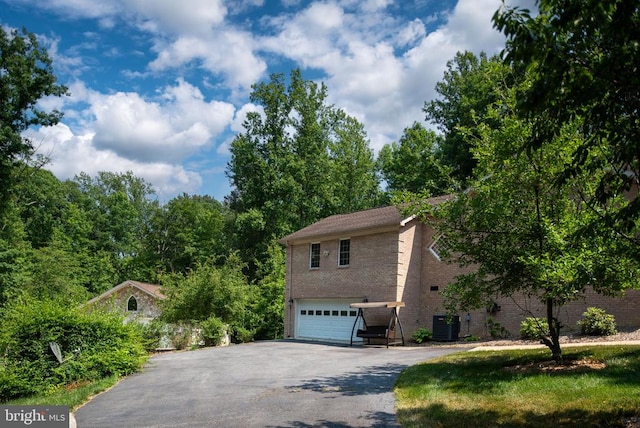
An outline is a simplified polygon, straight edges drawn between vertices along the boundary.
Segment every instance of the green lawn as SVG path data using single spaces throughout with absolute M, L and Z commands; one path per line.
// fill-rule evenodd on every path
M 403 372 L 396 383 L 397 413 L 400 424 L 404 427 L 609 427 L 625 427 L 629 419 L 640 416 L 640 346 L 595 346 L 567 348 L 562 349 L 567 367 L 559 368 L 548 362 L 550 356 L 549 349 L 464 352 L 414 366 Z
M 41 394 L 0 403 L 3 405 L 60 405 L 69 406 L 72 411 L 89 400 L 93 396 L 110 388 L 117 383 L 121 378 L 117 376 L 110 376 L 110 377 L 80 385 L 67 387 L 52 391 L 46 394 Z

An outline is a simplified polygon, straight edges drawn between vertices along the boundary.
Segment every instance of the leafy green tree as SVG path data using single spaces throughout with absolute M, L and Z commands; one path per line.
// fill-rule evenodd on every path
M 231 145 L 231 160 L 226 171 L 233 188 L 229 201 L 230 206 L 239 216 L 238 221 L 251 220 L 256 235 L 248 238 L 243 236 L 241 240 L 250 243 L 251 248 L 241 247 L 242 252 L 257 256 L 254 260 L 244 259 L 250 266 L 250 272 L 256 273 L 256 263 L 264 262 L 268 256 L 267 249 L 271 241 L 310 224 L 322 218 L 345 210 L 366 208 L 377 203 L 371 197 L 376 194 L 378 186 L 373 159 L 363 128 L 357 121 L 335 107 L 326 104 L 327 92 L 325 85 L 303 79 L 300 70 L 293 70 L 287 85 L 283 74 L 273 74 L 269 83 L 258 83 L 253 86 L 251 101 L 262 107 L 263 112 L 249 112 L 244 123 L 245 131 L 236 136 Z
M 47 96 L 61 96 L 66 94 L 67 88 L 57 84 L 53 71 L 51 59 L 45 49 L 40 46 L 35 35 L 24 30 L 8 32 L 0 26 L 0 183 L 0 210 L 4 207 L 9 196 L 14 176 L 12 170 L 18 162 L 31 156 L 33 152 L 33 145 L 31 141 L 22 136 L 22 132 L 33 126 L 49 126 L 57 124 L 62 115 L 57 111 L 46 112 L 37 105 L 38 101 Z
M 412 126 L 405 129 L 403 134 L 398 143 L 387 144 L 381 150 L 378 156 L 378 164 L 382 173 L 382 177 L 387 183 L 387 188 L 391 193 L 405 191 L 416 193 L 425 192 L 434 196 L 445 194 L 450 190 L 452 185 L 450 176 L 451 168 L 444 165 L 439 158 L 441 139 L 435 132 L 427 130 L 417 121 Z
M 268 249 L 269 258 L 258 267 L 259 271 L 257 276 L 261 278 L 255 285 L 252 307 L 252 312 L 257 326 L 255 335 L 256 339 L 275 339 L 282 338 L 284 334 L 284 312 L 285 304 L 284 300 L 285 290 L 285 271 L 286 267 L 285 252 L 283 248 L 277 242 L 273 242 Z
M 83 259 L 78 254 L 71 252 L 64 239 L 56 239 L 47 246 L 32 249 L 29 255 L 29 268 L 30 275 L 29 280 L 21 290 L 36 298 L 45 299 L 53 299 L 63 296 L 78 303 L 85 302 L 90 296 L 89 290 L 86 283 L 86 274 L 82 265 Z
M 67 208 L 68 203 L 65 192 L 65 186 L 49 171 L 24 164 L 15 170 L 19 176 L 15 181 L 14 193 L 17 205 L 20 210 L 27 238 L 33 248 L 38 248 L 49 245 L 53 238 L 56 229 L 60 228 L 62 216 Z
M 185 273 L 210 259 L 227 255 L 230 249 L 229 240 L 227 229 L 230 215 L 227 208 L 210 196 L 203 196 L 183 194 L 171 200 L 166 204 L 155 211 L 150 220 L 150 230 L 146 238 L 143 258 L 146 258 L 145 263 L 152 265 L 157 271 L 166 273 L 175 272 Z
M 500 96 L 500 88 L 513 80 L 510 67 L 503 64 L 498 57 L 488 58 L 484 52 L 478 57 L 469 51 L 457 53 L 453 60 L 449 61 L 442 81 L 435 84 L 439 98 L 425 103 L 424 110 L 427 120 L 437 125 L 444 134 L 444 139 L 439 145 L 439 156 L 444 164 L 451 168 L 452 177 L 463 184 L 472 174 L 477 162 L 471 150 L 473 140 L 479 137 L 473 132 L 475 125 L 481 123 L 491 126 L 498 126 L 499 120 L 487 116 L 487 110 Z
M 376 173 L 375 161 L 364 126 L 354 118 L 345 114 L 342 110 L 336 110 L 333 114 L 332 136 L 329 145 L 330 170 L 320 175 L 325 177 L 332 184 L 331 195 L 330 213 L 348 213 L 370 208 L 377 205 L 381 198 L 379 187 L 379 178 Z
M 559 173 L 560 177 L 566 179 L 582 174 L 585 170 L 600 177 L 600 183 L 587 198 L 606 209 L 600 220 L 614 229 L 631 245 L 624 251 L 635 251 L 639 244 L 640 198 L 619 198 L 629 190 L 635 195 L 640 175 L 640 78 L 640 10 L 636 2 L 615 0 L 536 0 L 537 14 L 532 14 L 526 9 L 503 6 L 493 17 L 494 25 L 508 37 L 504 57 L 517 71 L 529 73 L 532 77 L 531 84 L 520 91 L 518 109 L 520 115 L 532 123 L 533 129 L 524 145 L 530 148 L 538 148 L 548 144 L 569 124 L 578 119 L 583 139 L 573 149 L 571 156 Z M 600 154 L 597 158 L 591 155 L 594 151 Z
M 74 237 L 81 240 L 71 245 L 79 245 L 96 254 L 108 254 L 117 273 L 116 283 L 132 277 L 137 277 L 142 280 L 134 262 L 142 250 L 142 246 L 149 231 L 149 222 L 157 205 L 149 197 L 154 194 L 153 188 L 141 178 L 134 176 L 131 172 L 123 173 L 101 172 L 94 179 L 83 173 L 76 177 L 69 185 L 68 192 L 69 201 L 79 209 L 70 227 L 74 228 Z
M 30 281 L 30 268 L 29 257 L 31 248 L 29 244 L 19 210 L 15 203 L 15 199 L 12 197 L 2 211 L 3 222 L 3 226 L 0 232 L 0 309 L 6 301 L 17 293 Z
M 469 271 L 460 275 L 444 292 L 449 312 L 487 307 L 492 299 L 520 294 L 541 302 L 545 306 L 549 334 L 541 340 L 550 348 L 554 360 L 561 360 L 562 354 L 559 339 L 561 324 L 558 319 L 558 311 L 565 303 L 581 298 L 587 286 L 602 294 L 613 295 L 636 284 L 640 271 L 631 258 L 613 254 L 608 248 L 617 242 L 611 229 L 601 229 L 595 234 L 584 234 L 585 226 L 600 214 L 590 208 L 577 196 L 595 186 L 600 177 L 582 173 L 559 187 L 556 181 L 557 173 L 570 161 L 575 146 L 582 142 L 579 124 L 567 125 L 558 136 L 541 147 L 523 151 L 522 147 L 531 132 L 531 125 L 513 115 L 516 97 L 515 88 L 504 88 L 504 102 L 495 103 L 488 111 L 491 120 L 501 122 L 500 126 L 480 124 L 473 132 L 480 137 L 473 148 L 477 158 L 476 176 L 469 191 L 461 193 L 437 213 L 441 221 L 438 225 L 444 235 L 448 256 Z
M 173 274 L 165 275 L 161 278 L 162 288 L 167 297 L 162 303 L 162 318 L 169 322 L 185 321 L 190 322 L 201 322 L 213 317 L 217 318 L 228 324 L 236 334 L 247 329 L 251 329 L 248 309 L 250 304 L 252 291 L 242 271 L 242 264 L 236 255 L 231 255 L 223 266 L 216 266 L 210 263 L 203 264 L 185 274 Z

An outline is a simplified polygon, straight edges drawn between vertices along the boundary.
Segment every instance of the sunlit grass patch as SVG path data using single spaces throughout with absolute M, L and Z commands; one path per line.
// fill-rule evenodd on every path
M 640 347 L 613 346 L 585 348 L 565 348 L 564 353 L 566 365 L 559 367 L 548 363 L 549 353 L 545 349 L 460 353 L 408 368 L 397 381 L 396 388 L 398 418 L 402 426 L 430 427 L 466 426 L 524 426 L 537 427 L 560 426 L 624 426 L 623 418 L 640 415 Z

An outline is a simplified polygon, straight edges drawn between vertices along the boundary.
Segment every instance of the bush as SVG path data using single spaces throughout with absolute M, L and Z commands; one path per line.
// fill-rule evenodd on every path
M 493 318 L 488 318 L 487 325 L 491 338 L 496 339 L 505 339 L 511 336 L 510 332 L 499 322 L 495 321 Z
M 419 344 L 432 339 L 432 332 L 425 328 L 420 328 L 416 330 L 412 336 L 412 340 L 416 343 Z
M 549 335 L 549 331 L 547 322 L 545 318 L 528 317 L 521 322 L 520 330 L 520 334 L 523 339 L 536 340 Z
M 582 335 L 586 335 L 603 336 L 617 334 L 617 326 L 613 315 L 607 313 L 602 309 L 594 307 L 589 307 L 583 314 L 583 319 L 578 321 L 577 324 L 580 329 Z
M 2 328 L 0 335 L 0 370 L 0 401 L 53 390 L 73 382 L 85 380 L 97 380 L 107 376 L 129 374 L 141 367 L 147 355 L 143 347 L 139 328 L 131 324 L 124 324 L 121 316 L 108 313 L 82 311 L 74 306 L 70 308 L 63 302 L 40 300 L 23 300 L 7 306 L 0 321 Z M 58 343 L 63 363 L 58 361 L 50 346 L 52 342 Z
M 227 334 L 227 327 L 224 322 L 220 319 L 216 317 L 212 316 L 207 319 L 200 324 L 202 338 L 203 338 L 205 346 L 217 346 L 222 344 Z

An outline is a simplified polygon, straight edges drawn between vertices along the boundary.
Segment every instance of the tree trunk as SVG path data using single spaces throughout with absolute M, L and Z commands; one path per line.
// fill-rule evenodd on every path
M 547 299 L 546 303 L 547 315 L 547 322 L 549 330 L 549 337 L 543 337 L 542 340 L 543 344 L 550 348 L 553 360 L 558 364 L 562 363 L 562 353 L 560 343 L 559 341 L 561 325 L 559 321 L 553 315 L 554 305 L 552 299 Z

